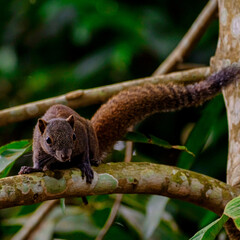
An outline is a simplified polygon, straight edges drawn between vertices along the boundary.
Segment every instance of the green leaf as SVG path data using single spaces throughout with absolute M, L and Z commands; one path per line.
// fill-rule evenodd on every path
M 218 216 L 214 213 L 210 211 L 207 211 L 205 215 L 201 218 L 201 220 L 199 224 L 199 227 L 202 228 L 207 225 L 211 223 L 212 222 L 217 219 Z
M 126 221 L 130 226 L 134 228 L 134 229 L 138 234 L 141 237 L 138 239 L 142 239 L 143 233 L 144 235 L 143 231 L 142 224 L 144 220 L 144 215 L 139 211 L 133 208 L 127 207 L 123 205 L 121 205 L 121 207 L 119 209 L 119 213 Z
M 221 100 L 222 96 L 218 96 L 212 100 L 208 104 L 204 110 L 202 115 L 200 119 L 196 124 L 189 136 L 186 143 L 186 148 L 191 149 L 194 153 L 196 156 L 201 152 L 204 147 L 214 125 L 218 120 L 221 113 L 224 108 L 224 104 Z M 195 160 L 192 156 L 183 152 L 180 156 L 179 159 L 177 166 L 181 168 L 188 169 L 190 168 Z
M 235 219 L 233 220 L 235 224 L 235 225 L 239 231 L 240 229 L 240 218 Z
M 60 204 L 63 214 L 67 213 L 66 212 L 65 198 L 61 198 L 60 200 Z
M 233 199 L 229 202 L 227 204 L 224 211 L 224 214 L 228 216 L 233 219 L 239 218 L 240 216 L 240 196 L 237 197 Z
M 225 223 L 229 218 L 229 217 L 223 214 L 222 217 L 209 224 L 209 225 L 205 227 L 196 233 L 190 240 L 214 240 L 222 228 Z
M 0 178 L 6 177 L 13 166 L 16 160 L 23 155 L 23 154 L 28 152 L 31 151 L 32 144 L 30 140 L 22 140 L 20 141 L 12 142 L 8 144 L 1 147 L 0 148 Z
M 149 135 L 149 137 L 141 133 L 137 132 L 128 132 L 126 136 L 125 137 L 126 140 L 129 140 L 134 142 L 143 143 L 151 144 L 159 146 L 164 148 L 171 149 L 175 149 L 187 152 L 187 153 L 192 155 L 193 156 L 195 155 L 184 146 L 176 145 L 172 145 L 166 141 L 157 137 L 153 136 L 154 135 Z
M 155 196 L 151 196 L 147 205 L 146 217 L 143 224 L 143 229 L 144 235 L 146 239 L 150 238 L 158 226 L 164 212 L 166 205 L 167 204 L 169 199 L 165 197 L 161 196 L 153 195 Z
M 233 219 L 236 226 L 240 231 L 240 196 L 239 196 L 233 199 L 229 202 L 228 203 L 225 208 L 224 213 L 224 214 Z
M 189 238 L 184 235 L 178 228 L 178 227 L 176 223 L 173 219 L 171 215 L 167 214 L 166 213 L 167 218 L 161 220 L 160 223 L 160 224 L 156 230 L 153 235 L 150 239 L 156 239 L 173 240 L 188 240 Z
M 97 237 L 96 236 L 100 230 L 93 222 L 93 221 L 90 215 L 83 212 L 84 213 L 78 213 L 75 209 L 75 214 L 69 212 L 69 208 L 67 208 L 67 214 L 58 221 L 55 230 L 55 232 L 61 239 L 60 234 L 65 235 L 64 239 L 73 239 L 69 237 L 72 233 L 83 233 L 88 236 L 95 237 Z M 78 239 L 88 239 L 85 235 L 85 238 L 83 237 Z

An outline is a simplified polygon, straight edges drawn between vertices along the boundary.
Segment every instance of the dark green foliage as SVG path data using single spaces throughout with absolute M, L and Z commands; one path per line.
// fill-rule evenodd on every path
M 229 202 L 227 204 L 224 211 L 223 215 L 219 218 L 202 229 L 194 235 L 191 239 L 192 240 L 214 240 L 220 231 L 223 227 L 225 222 L 230 218 L 232 219 L 235 225 L 238 230 L 240 229 L 240 213 L 239 209 L 240 205 L 240 197 L 236 197 Z
M 10 171 L 14 164 L 16 160 L 24 154 L 30 151 L 31 151 L 32 147 L 31 141 L 27 140 L 21 140 L 23 141 L 13 142 L 8 144 L 1 147 L 0 148 L 0 178 L 6 177 Z
M 197 155 L 199 155 L 205 146 L 208 139 L 209 139 L 211 133 L 214 137 L 216 134 L 221 136 L 221 132 L 220 134 L 221 129 L 217 130 L 215 126 L 221 117 L 222 113 L 224 110 L 224 105 L 222 100 L 220 96 L 218 96 L 209 103 L 207 105 L 203 111 L 201 117 L 196 124 L 192 130 L 188 138 L 186 143 L 186 147 L 187 147 Z M 178 164 L 178 167 L 188 169 L 191 167 L 195 160 L 193 157 L 183 152 L 180 156 Z
M 82 0 L 15 0 L 1 2 L 0 15 L 0 109 L 62 94 L 72 90 L 95 87 L 150 75 L 176 46 L 204 6 L 208 1 L 173 0 L 169 1 L 132 1 L 100 0 L 96 1 Z M 151 144 L 135 143 L 133 161 L 150 161 L 185 167 L 224 180 L 227 155 L 227 124 L 223 98 L 219 97 L 197 109 L 193 108 L 174 113 L 162 113 L 149 117 L 137 126 L 136 130 L 148 136 L 155 136 L 158 140 L 163 139 L 173 145 L 186 145 L 187 149 L 195 154 L 195 158 L 188 154 L 177 150 L 160 148 Z M 194 205 L 173 200 L 164 203 L 155 201 L 155 197 L 143 195 L 125 195 L 118 216 L 105 239 L 142 239 L 146 233 L 143 229 L 143 221 L 155 221 L 151 239 L 188 239 L 199 229 L 214 220 L 216 216 Z M 66 202 L 66 211 L 64 215 L 61 208 L 56 208 L 45 221 L 45 225 L 41 226 L 42 239 L 60 238 L 67 239 L 94 239 L 106 221 L 114 201 L 114 196 L 88 196 L 89 206 L 84 206 L 77 200 L 77 206 L 69 206 Z M 1 222 L 1 239 L 10 239 L 17 230 L 25 223 L 29 213 L 35 210 L 37 205 L 1 210 L 0 214 Z M 218 30 L 217 21 L 215 21 L 185 61 L 208 65 L 210 57 L 214 54 L 217 41 Z M 16 140 L 31 138 L 36 119 L 34 119 L 0 128 L 0 146 Z M 20 165 L 32 164 L 22 162 L 27 158 L 20 158 L 17 162 L 18 166 L 13 165 L 16 156 L 20 155 L 29 150 L 29 142 L 18 142 L 0 149 L 0 154 L 11 154 L 10 164 L 3 166 L 4 177 L 12 167 L 11 173 L 17 173 Z M 153 219 L 148 214 L 148 204 L 155 204 L 157 210 L 163 207 L 164 211 Z M 123 161 L 124 150 L 114 150 L 108 161 Z M 98 106 L 93 106 L 77 110 L 84 116 L 90 118 Z
M 151 135 L 147 136 L 138 132 L 128 132 L 126 136 L 126 140 L 128 140 L 137 143 L 142 143 L 151 144 L 168 149 L 175 149 L 187 152 L 189 154 L 193 157 L 195 157 L 194 153 L 190 152 L 185 146 L 176 145 L 172 145 L 166 141 L 155 136 Z

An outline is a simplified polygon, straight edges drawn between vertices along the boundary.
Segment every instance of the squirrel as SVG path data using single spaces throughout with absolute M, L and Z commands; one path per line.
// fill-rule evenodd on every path
M 99 159 L 98 142 L 96 134 L 89 120 L 85 119 L 69 107 L 58 104 L 49 108 L 46 112 L 43 117 L 39 119 L 34 129 L 33 138 L 33 167 L 24 166 L 20 168 L 19 174 L 27 174 L 33 172 L 60 169 L 64 169 L 73 167 L 77 167 L 81 169 L 83 179 L 86 175 L 86 182 L 91 184 L 93 177 L 93 173 L 91 165 L 98 166 L 100 162 Z
M 39 119 L 33 133 L 33 167 L 23 166 L 18 174 L 29 173 L 39 171 L 59 169 L 64 169 L 72 167 L 78 167 L 82 172 L 82 177 L 86 176 L 86 182 L 91 184 L 93 177 L 92 165 L 98 166 L 104 157 L 111 149 L 116 141 L 120 140 L 127 132 L 128 128 L 148 116 L 157 112 L 163 112 L 179 110 L 185 107 L 197 106 L 214 97 L 225 87 L 240 77 L 240 66 L 233 65 L 223 69 L 216 73 L 209 76 L 206 80 L 196 83 L 187 85 L 167 84 L 147 84 L 130 88 L 119 93 L 111 98 L 99 108 L 90 121 L 80 116 L 70 108 L 66 106 L 58 104 L 49 108 L 43 117 Z

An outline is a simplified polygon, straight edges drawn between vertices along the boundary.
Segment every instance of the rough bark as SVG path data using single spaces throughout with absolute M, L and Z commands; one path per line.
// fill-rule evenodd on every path
M 219 0 L 219 36 L 217 48 L 215 56 L 211 59 L 211 66 L 214 70 L 220 69 L 233 63 L 239 61 L 240 51 L 240 0 Z M 229 131 L 229 152 L 228 157 L 227 178 L 227 182 L 231 185 L 235 186 L 239 185 L 240 181 L 240 114 L 240 91 L 239 82 L 236 82 L 223 91 L 225 101 L 227 110 L 228 121 Z
M 214 72 L 215 71 L 234 63 L 235 62 L 239 62 L 240 50 L 240 0 L 218 0 L 219 10 L 219 36 L 218 43 L 215 56 L 211 60 L 211 66 Z M 229 148 L 227 170 L 227 183 L 233 186 L 239 187 L 240 181 L 240 113 L 240 91 L 239 82 L 236 82 L 223 91 L 224 98 L 227 110 L 228 121 L 229 135 Z M 235 227 L 232 221 L 229 221 L 225 226 L 230 239 L 239 239 L 240 233 Z
M 157 194 L 179 199 L 193 203 L 208 209 L 220 215 L 228 201 L 237 196 L 240 192 L 238 189 L 210 177 L 190 171 L 174 167 L 164 165 L 148 163 L 110 163 L 103 164 L 94 169 L 94 177 L 92 185 L 86 184 L 85 179 L 83 180 L 81 176 L 81 172 L 77 169 L 70 169 L 70 170 L 30 174 L 26 175 L 21 175 L 0 179 L 0 184 L 1 188 L 0 195 L 0 208 L 5 208 L 20 205 L 26 205 L 58 198 L 73 197 L 77 197 L 89 195 L 95 195 L 116 193 Z

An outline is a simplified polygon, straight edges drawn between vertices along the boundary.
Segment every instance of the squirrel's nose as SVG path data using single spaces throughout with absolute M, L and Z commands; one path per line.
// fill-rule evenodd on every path
M 56 153 L 56 159 L 62 162 L 69 161 L 71 159 L 72 151 L 73 150 L 69 149 L 67 150 L 57 150 Z
M 67 154 L 62 153 L 61 156 L 62 160 L 66 160 L 64 161 L 69 160 L 70 160 L 70 156 Z

